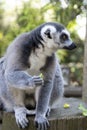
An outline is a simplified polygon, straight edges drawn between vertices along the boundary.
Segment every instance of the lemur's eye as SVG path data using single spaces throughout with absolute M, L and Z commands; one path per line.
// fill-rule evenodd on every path
M 61 36 L 61 39 L 65 40 L 64 41 L 68 39 L 68 38 L 67 34 L 63 33 Z

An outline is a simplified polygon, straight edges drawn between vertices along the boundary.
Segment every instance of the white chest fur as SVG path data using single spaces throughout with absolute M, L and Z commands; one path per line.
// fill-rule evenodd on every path
M 40 73 L 40 69 L 45 65 L 46 61 L 46 57 L 47 57 L 42 49 L 44 48 L 39 48 L 41 49 L 36 49 L 35 52 L 32 52 L 29 58 L 30 67 L 28 71 L 31 75 L 38 75 Z

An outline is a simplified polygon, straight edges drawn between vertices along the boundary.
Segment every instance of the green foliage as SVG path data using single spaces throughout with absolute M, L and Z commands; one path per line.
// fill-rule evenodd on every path
M 80 108 L 78 109 L 82 111 L 82 115 L 85 116 L 87 116 L 87 110 L 81 103 L 78 108 Z
M 24 3 L 23 8 L 19 14 L 18 13 L 16 22 L 18 26 L 20 29 L 17 29 L 21 32 L 19 33 L 32 30 L 34 28 L 44 22 L 44 18 L 42 13 L 41 10 L 42 9 L 39 9 L 32 7 L 30 2 L 28 3 Z
M 0 3 L 0 30 L 4 29 L 3 28 L 3 24 L 2 26 L 3 21 L 3 17 L 4 13 L 3 4 L 5 3 L 1 2 Z
M 67 26 L 69 22 L 77 18 L 75 17 L 80 14 L 82 11 L 82 4 L 83 0 L 78 1 L 80 0 L 75 1 L 77 0 L 68 0 L 68 7 L 66 8 L 61 8 L 61 4 L 59 0 L 51 0 L 51 2 L 54 8 L 54 13 L 55 11 L 54 15 L 55 14 L 54 20 L 58 21 L 62 23 L 66 26 Z
M 4 53 L 7 47 L 10 43 L 18 34 L 29 31 L 36 27 L 42 23 L 44 22 L 43 12 L 42 14 L 41 9 L 39 9 L 31 6 L 33 5 L 29 2 L 25 2 L 27 3 L 23 3 L 23 5 L 22 9 L 18 12 L 16 12 L 16 21 L 15 19 L 14 23 L 9 23 L 8 26 L 3 27 L 3 29 L 0 33 L 4 35 L 3 36 L 0 40 L 0 55 L 1 57 Z M 0 25 L 2 26 L 2 22 L 3 23 L 2 21 Z

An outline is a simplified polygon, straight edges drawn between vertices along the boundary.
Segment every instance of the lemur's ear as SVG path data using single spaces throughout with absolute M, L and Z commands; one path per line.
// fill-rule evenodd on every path
M 52 39 L 51 35 L 50 34 L 50 29 L 47 29 L 44 33 L 48 38 Z

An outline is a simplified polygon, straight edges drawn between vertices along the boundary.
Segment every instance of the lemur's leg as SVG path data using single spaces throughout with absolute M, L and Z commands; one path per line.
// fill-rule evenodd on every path
M 25 107 L 24 104 L 23 100 L 24 102 L 24 95 L 23 91 L 18 90 L 16 91 L 17 90 L 13 91 L 16 93 L 13 93 L 14 103 L 15 101 L 14 110 L 15 114 L 16 122 L 20 128 L 20 126 L 23 128 L 27 126 L 28 121 L 26 117 L 27 113 L 28 115 L 28 111 Z
M 24 92 L 25 91 L 14 88 L 10 87 L 9 89 L 6 85 L 5 80 L 2 72 L 0 70 L 0 98 L 2 101 L 4 105 L 4 109 L 8 112 L 13 112 L 14 110 L 15 114 L 16 121 L 19 127 L 21 125 L 22 128 L 26 127 L 28 122 L 27 118 L 26 117 L 27 113 L 29 115 L 35 114 L 35 111 L 31 111 L 26 109 L 24 103 Z
M 4 57 L 2 58 L 0 58 L 0 99 L 3 105 L 3 108 L 1 108 L 7 111 L 12 112 L 13 111 L 13 107 L 11 98 L 9 93 L 7 89 L 7 86 L 5 81 L 4 72 L 3 63 L 4 65 Z
M 25 96 L 25 92 L 22 90 L 14 88 L 12 88 L 11 86 L 10 91 L 12 95 L 12 97 L 14 104 L 13 103 L 14 109 L 13 107 L 15 114 L 16 121 L 19 127 L 20 125 L 23 129 L 24 128 L 27 126 L 28 122 L 28 120 L 26 116 L 28 115 L 32 115 L 35 114 L 35 111 L 31 110 L 28 110 L 25 106 L 24 102 Z
M 55 75 L 56 67 L 56 61 L 54 53 L 52 56 L 47 58 L 47 62 L 45 66 L 42 70 L 43 77 L 44 79 L 44 83 L 42 87 L 40 88 L 38 101 L 36 107 L 36 111 L 35 122 L 36 126 L 38 129 L 39 130 L 46 130 L 48 128 L 49 124 L 49 123 L 46 117 L 46 113 L 48 108 L 51 94 L 53 87 L 53 83 L 54 79 L 53 81 Z
M 60 66 L 58 62 L 57 63 L 56 72 L 53 85 L 53 89 L 52 92 L 49 106 L 52 107 L 54 107 L 57 103 L 58 105 L 58 99 L 63 96 L 64 88 L 64 83 L 62 74 Z
M 4 71 L 1 67 L 0 65 L 0 98 L 2 101 L 4 105 L 4 109 L 9 112 L 10 112 L 14 111 L 15 113 L 16 123 L 17 121 L 18 126 L 21 126 L 23 128 L 27 126 L 28 121 L 26 117 L 27 113 L 29 115 L 34 115 L 35 113 L 36 112 L 32 110 L 28 110 L 25 108 L 24 101 L 24 90 L 21 90 L 14 87 L 9 86 L 9 88 L 5 82 Z

